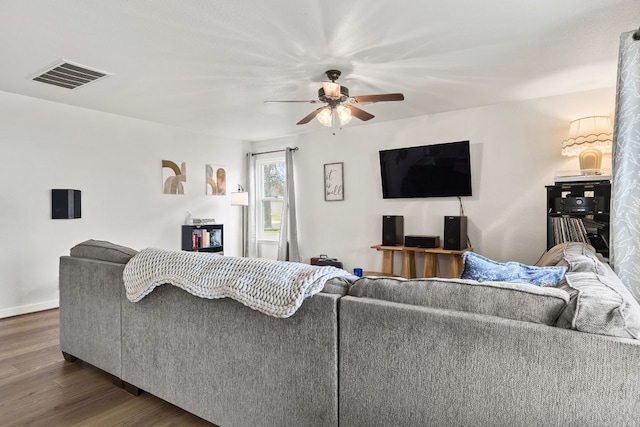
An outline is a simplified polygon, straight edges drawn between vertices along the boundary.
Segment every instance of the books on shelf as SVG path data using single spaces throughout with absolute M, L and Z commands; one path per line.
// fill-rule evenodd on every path
M 197 229 L 192 231 L 192 248 L 195 249 L 201 248 L 221 246 L 221 230 L 212 230 L 210 231 L 206 229 Z

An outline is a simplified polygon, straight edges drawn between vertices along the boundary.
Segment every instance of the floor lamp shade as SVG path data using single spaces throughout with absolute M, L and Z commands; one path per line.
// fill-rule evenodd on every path
M 231 195 L 231 205 L 234 206 L 248 206 L 248 192 L 242 191 L 238 191 L 240 192 L 232 192 Z

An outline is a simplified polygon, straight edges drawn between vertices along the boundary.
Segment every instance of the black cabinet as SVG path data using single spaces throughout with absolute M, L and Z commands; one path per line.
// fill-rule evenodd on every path
M 547 193 L 547 249 L 559 243 L 571 241 L 590 243 L 603 257 L 608 258 L 609 254 L 611 182 L 607 181 L 592 181 L 594 182 L 558 183 L 546 187 Z
M 187 251 L 214 252 L 223 252 L 223 224 L 206 224 L 202 225 L 182 225 L 182 240 L 181 249 Z

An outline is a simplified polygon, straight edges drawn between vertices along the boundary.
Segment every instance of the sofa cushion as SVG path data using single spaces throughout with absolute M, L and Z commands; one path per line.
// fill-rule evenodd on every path
M 592 246 L 585 244 L 578 244 L 565 247 L 564 252 L 564 261 L 568 266 L 570 272 L 590 272 L 598 274 L 608 274 L 608 265 L 600 260 L 595 250 Z
M 571 300 L 558 319 L 557 326 L 573 329 L 584 332 L 624 338 L 640 339 L 640 305 L 607 264 L 601 264 L 598 269 L 601 273 L 588 271 L 568 272 L 557 288 L 567 290 L 571 296 Z
M 608 265 L 600 259 L 594 248 L 588 244 L 575 242 L 569 242 L 554 246 L 541 257 L 536 265 L 566 265 L 568 270 L 563 279 L 555 286 L 569 293 L 570 300 L 558 319 L 556 326 L 591 333 L 626 338 L 640 339 L 640 305 Z
M 365 277 L 356 281 L 349 290 L 350 296 L 365 297 L 414 305 L 489 315 L 505 318 L 549 325 L 555 325 L 559 315 L 569 301 L 569 294 L 564 290 L 552 287 L 540 287 L 529 284 L 508 282 L 481 282 L 470 280 L 437 278 L 402 280 L 391 278 L 373 278 Z
M 535 266 L 564 266 L 568 267 L 568 271 L 590 271 L 595 272 L 602 265 L 602 261 L 592 246 L 588 244 L 576 242 L 567 242 L 556 245 L 544 253 L 540 259 L 536 262 Z
M 349 288 L 357 277 L 353 276 L 349 278 L 345 277 L 338 277 L 327 280 L 322 290 L 323 293 L 337 294 L 343 296 L 347 294 Z
M 70 255 L 74 257 L 87 258 L 111 262 L 125 264 L 135 255 L 138 253 L 136 250 L 123 246 L 104 241 L 90 239 L 74 246 L 70 251 Z
M 565 242 L 554 246 L 545 252 L 535 264 L 537 266 L 559 266 L 563 265 L 566 266 L 567 264 L 564 258 L 565 249 L 570 246 L 577 245 L 583 245 L 583 244 L 572 242 Z
M 501 263 L 487 258 L 473 252 L 465 252 L 462 257 L 463 263 L 463 269 L 459 278 L 483 281 L 504 281 L 524 283 L 528 283 L 539 286 L 544 285 L 554 285 L 558 283 L 568 268 L 561 266 L 544 266 L 540 267 L 527 265 L 511 261 L 512 262 Z

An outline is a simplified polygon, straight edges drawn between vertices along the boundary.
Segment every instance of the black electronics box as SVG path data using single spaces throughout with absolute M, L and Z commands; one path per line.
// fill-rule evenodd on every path
M 604 197 L 579 197 L 570 196 L 563 198 L 556 198 L 554 201 L 554 206 L 556 213 L 569 214 L 588 214 L 603 213 L 605 208 L 605 202 Z
M 331 266 L 342 269 L 343 267 L 343 263 L 334 258 L 324 258 L 326 259 L 322 259 L 318 260 L 318 266 Z
M 404 239 L 404 246 L 408 247 L 427 248 L 436 248 L 440 247 L 440 236 L 415 236 L 407 235 Z
M 317 257 L 312 257 L 310 261 L 310 265 L 325 266 L 333 266 L 342 269 L 343 267 L 343 263 L 339 261 L 335 258 L 329 258 L 326 254 L 322 254 Z

